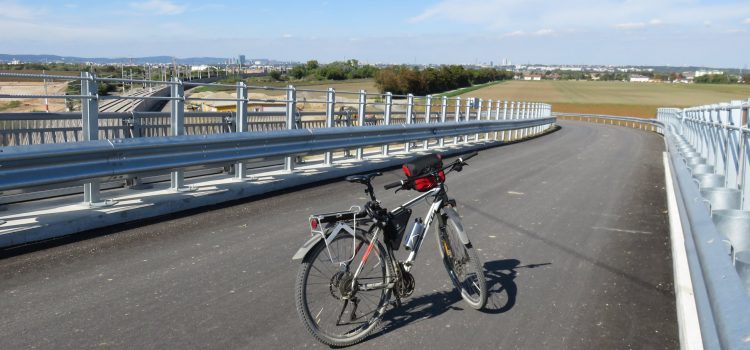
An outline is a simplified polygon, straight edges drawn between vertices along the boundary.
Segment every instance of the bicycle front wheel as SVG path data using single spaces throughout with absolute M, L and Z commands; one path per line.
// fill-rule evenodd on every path
M 474 248 L 470 244 L 463 244 L 460 239 L 457 232 L 458 228 L 462 227 L 458 217 L 449 216 L 441 212 L 438 216 L 437 235 L 438 247 L 445 267 L 452 282 L 459 291 L 465 302 L 471 307 L 478 310 L 483 308 L 486 304 L 488 291 L 482 265 Z
M 360 342 L 375 329 L 385 311 L 391 291 L 386 287 L 389 268 L 389 262 L 386 252 L 380 244 L 376 241 L 356 280 L 354 275 L 368 249 L 371 240 L 359 229 L 356 235 L 341 232 L 328 246 L 322 241 L 317 244 L 303 260 L 298 275 L 296 289 L 296 307 L 300 318 L 308 330 L 316 339 L 325 344 L 338 347 L 351 345 Z

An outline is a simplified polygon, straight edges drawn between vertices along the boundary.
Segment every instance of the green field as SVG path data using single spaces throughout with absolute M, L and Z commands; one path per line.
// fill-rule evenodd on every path
M 546 102 L 552 104 L 554 112 L 562 112 L 593 113 L 645 117 L 655 117 L 656 109 L 660 107 L 685 107 L 736 100 L 747 100 L 750 96 L 750 85 L 678 84 L 580 81 L 509 81 L 479 89 L 462 95 L 466 97 L 477 97 L 485 99 Z

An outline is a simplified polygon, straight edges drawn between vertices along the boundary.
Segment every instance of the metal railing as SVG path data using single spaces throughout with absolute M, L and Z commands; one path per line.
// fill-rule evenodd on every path
M 294 171 L 299 156 L 323 152 L 324 165 L 332 165 L 334 150 L 356 150 L 356 159 L 363 159 L 373 152 L 365 147 L 380 146 L 379 155 L 388 155 L 395 149 L 406 151 L 495 140 L 512 141 L 542 133 L 554 124 L 550 105 L 533 102 L 500 101 L 411 95 L 375 94 L 362 90 L 358 92 L 283 87 L 249 86 L 242 82 L 234 84 L 183 82 L 177 79 L 162 81 L 98 78 L 84 71 L 80 77 L 0 73 L 0 78 L 25 78 L 79 80 L 81 85 L 81 95 L 0 95 L 0 99 L 27 98 L 49 98 L 80 99 L 81 113 L 0 113 L 0 132 L 5 146 L 0 156 L 0 191 L 33 188 L 48 190 L 83 183 L 84 203 L 91 206 L 105 205 L 99 190 L 101 181 L 121 181 L 138 175 L 170 172 L 171 189 L 184 190 L 185 169 L 215 166 L 229 167 L 236 178 L 245 179 L 250 159 L 283 158 L 286 172 Z M 170 112 L 99 113 L 98 102 L 111 97 L 97 95 L 97 82 L 112 82 L 161 84 L 169 87 L 169 96 L 117 96 L 112 98 L 168 101 Z M 234 112 L 185 112 L 185 102 L 224 101 L 233 105 Z M 196 97 L 185 93 L 185 87 L 231 88 L 235 94 L 226 98 Z M 277 104 L 277 111 L 249 111 L 253 103 Z M 325 111 L 309 112 L 297 107 L 319 103 Z M 248 97 L 250 91 L 274 93 L 270 98 Z M 57 122 L 61 125 L 37 125 L 40 120 Z M 298 93 L 313 96 L 299 98 Z
M 689 294 L 694 301 L 703 349 L 750 349 L 750 238 L 750 206 L 749 150 L 750 126 L 747 121 L 750 110 L 750 100 L 683 109 L 671 108 L 658 108 L 657 120 L 651 119 L 568 113 L 554 113 L 558 118 L 595 122 L 639 128 L 663 133 L 669 161 L 669 169 L 674 186 L 676 208 L 669 207 L 671 213 L 679 217 L 679 228 L 684 234 L 684 247 L 691 286 Z M 689 312 L 678 310 L 683 348 L 690 348 L 697 344 L 684 344 L 685 339 L 690 339 L 689 329 L 682 328 L 686 322 L 682 317 Z M 675 283 L 679 300 L 680 288 L 675 275 Z

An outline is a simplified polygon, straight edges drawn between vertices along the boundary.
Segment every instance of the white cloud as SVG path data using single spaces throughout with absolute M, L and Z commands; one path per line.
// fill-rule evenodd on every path
M 286 33 L 281 36 L 284 38 L 291 38 L 294 36 L 291 34 Z
M 133 2 L 129 3 L 129 6 L 134 9 L 139 11 L 151 13 L 159 15 L 177 15 L 183 13 L 187 7 L 180 5 L 178 5 L 168 0 L 147 0 L 149 1 L 137 2 Z
M 443 0 L 408 18 L 409 22 L 416 24 L 441 21 L 465 23 L 483 26 L 488 30 L 503 32 L 518 28 L 527 32 L 532 30 L 531 26 L 544 23 L 545 27 L 563 32 L 563 28 L 586 29 L 616 28 L 621 29 L 632 29 L 661 26 L 666 24 L 690 27 L 697 27 L 707 19 L 715 23 L 741 20 L 750 13 L 750 0 L 731 0 L 720 2 L 709 2 L 690 0 L 629 0 L 625 1 L 605 0 L 571 0 L 561 1 L 539 0 Z M 661 14 L 657 19 L 653 17 L 655 13 Z
M 742 22 L 745 24 L 750 24 L 750 17 L 748 18 L 747 18 Z
M 0 1 L 0 7 L 3 11 L 0 11 L 0 18 L 4 18 L 22 20 L 26 20 L 34 18 L 35 15 L 40 15 L 41 9 L 35 8 L 29 6 L 21 5 L 14 1 Z
M 626 30 L 641 29 L 646 27 L 646 23 L 640 22 L 633 22 L 629 23 L 623 23 L 617 24 L 613 27 L 617 28 L 615 29 Z
M 516 37 L 525 36 L 527 33 L 521 30 L 518 30 L 514 31 L 504 34 L 502 37 Z
M 555 31 L 554 31 L 550 29 L 541 29 L 537 31 L 536 30 L 535 35 L 540 36 L 546 36 L 555 34 Z

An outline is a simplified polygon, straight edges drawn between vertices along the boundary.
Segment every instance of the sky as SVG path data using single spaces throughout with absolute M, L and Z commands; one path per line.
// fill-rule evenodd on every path
M 372 63 L 462 64 L 500 62 L 506 58 L 514 63 L 702 66 L 740 68 L 750 65 L 750 0 L 473 0 L 411 1 L 399 0 L 253 1 L 142 0 L 120 1 L 88 1 L 0 0 L 0 54 L 50 54 L 85 57 L 137 57 L 162 55 L 180 57 L 235 57 L 240 54 L 255 58 L 303 61 L 314 59 L 324 62 L 353 58 Z

